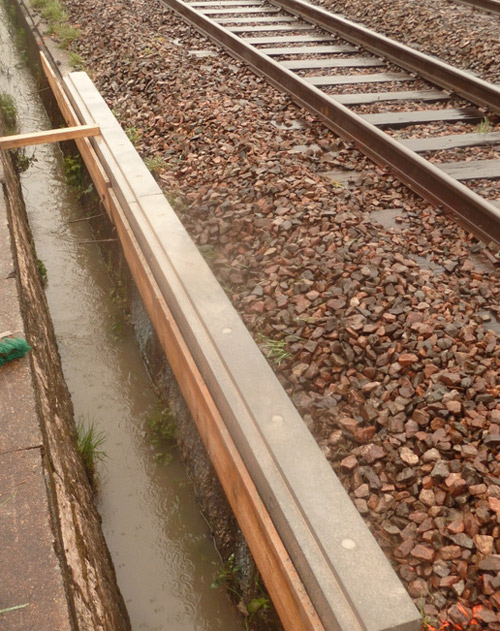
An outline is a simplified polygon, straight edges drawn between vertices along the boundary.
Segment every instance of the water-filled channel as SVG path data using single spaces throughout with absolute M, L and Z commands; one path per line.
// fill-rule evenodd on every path
M 158 402 L 142 363 L 130 327 L 125 323 L 102 257 L 92 238 L 87 222 L 71 222 L 81 216 L 77 194 L 67 186 L 63 170 L 63 160 L 57 146 L 45 145 L 26 151 L 37 159 L 20 178 L 38 256 L 48 270 L 46 291 L 60 351 L 64 373 L 73 401 L 76 418 L 95 425 L 106 437 L 103 447 L 107 457 L 98 466 L 98 504 L 105 534 L 134 631 L 220 631 L 230 631 L 242 628 L 225 594 L 210 587 L 219 564 L 208 527 L 200 514 L 191 484 L 174 449 L 170 462 L 158 461 L 158 452 L 151 440 L 150 422 L 157 412 Z M 7 93 L 14 97 L 17 107 L 20 133 L 51 128 L 29 72 L 15 47 L 15 28 L 9 27 L 4 5 L 0 4 L 0 93 Z

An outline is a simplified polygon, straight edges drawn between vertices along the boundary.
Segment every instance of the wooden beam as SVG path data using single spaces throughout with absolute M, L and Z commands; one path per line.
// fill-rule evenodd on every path
M 324 631 L 324 628 L 286 549 L 238 451 L 189 349 L 180 331 L 137 241 L 130 225 L 89 139 L 77 139 L 77 145 L 112 222 L 116 227 L 126 259 L 150 318 L 224 490 L 285 629 L 296 631 Z M 42 52 L 42 63 L 55 97 L 68 124 L 78 124 L 80 120 Z
M 54 130 L 49 130 L 25 134 L 0 137 L 0 149 L 4 150 L 9 149 L 40 144 L 58 142 L 99 135 L 100 131 L 99 127 L 95 125 L 80 125 L 82 126 L 71 127 Z

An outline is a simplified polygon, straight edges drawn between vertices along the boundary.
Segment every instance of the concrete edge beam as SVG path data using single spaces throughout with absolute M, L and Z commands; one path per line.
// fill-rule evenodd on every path
M 70 73 L 65 82 L 69 95 L 83 123 L 99 125 L 103 136 L 92 141 L 158 283 L 168 303 L 262 497 L 327 629 L 379 631 L 415 631 L 420 628 L 420 617 L 413 603 L 250 335 L 154 180 L 86 73 Z

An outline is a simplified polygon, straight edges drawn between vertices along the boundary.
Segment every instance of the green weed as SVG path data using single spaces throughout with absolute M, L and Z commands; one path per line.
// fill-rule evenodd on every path
M 426 631 L 436 628 L 438 624 L 437 620 L 433 618 L 426 615 L 423 610 L 424 604 L 423 598 L 420 596 L 419 606 L 419 610 L 422 621 L 422 631 Z
M 47 281 L 47 269 L 44 263 L 41 259 L 37 258 L 37 266 L 38 270 L 43 282 Z
M 486 115 L 478 125 L 477 128 L 477 132 L 480 133 L 488 133 L 492 131 L 493 130 L 493 126 L 490 121 L 488 117 Z
M 84 69 L 84 65 L 85 63 L 83 58 L 77 53 L 73 51 L 69 53 L 69 62 L 72 68 L 76 70 L 82 70 Z
M 101 448 L 106 439 L 104 432 L 97 429 L 94 422 L 86 423 L 81 420 L 76 424 L 77 442 L 77 450 L 81 457 L 90 480 L 93 480 L 97 463 L 102 461 L 108 456 Z
M 258 574 L 254 577 L 256 589 L 261 593 L 246 604 L 243 600 L 238 588 L 240 581 L 241 567 L 237 564 L 234 553 L 232 553 L 216 575 L 210 586 L 213 589 L 223 588 L 230 592 L 235 596 L 239 611 L 243 614 L 244 618 L 245 630 L 249 630 L 249 626 L 253 619 L 271 607 L 271 602 L 267 595 L 263 591 L 260 585 L 260 578 Z
M 125 324 L 124 319 L 120 315 L 116 315 L 113 319 L 111 326 L 112 333 L 115 340 L 119 340 L 123 339 L 124 334 Z
M 32 3 L 35 8 L 39 9 L 42 16 L 47 22 L 49 26 L 49 33 L 57 38 L 60 47 L 66 49 L 70 47 L 74 40 L 80 36 L 80 32 L 78 28 L 69 24 L 68 20 L 69 16 L 58 0 L 32 0 Z
M 125 132 L 128 138 L 132 144 L 136 145 L 140 137 L 141 132 L 138 128 L 133 126 L 128 126 L 130 127 L 125 128 Z
M 27 64 L 29 60 L 27 48 L 27 43 L 26 34 L 25 30 L 21 27 L 17 26 L 15 33 L 15 43 L 22 63 Z
M 81 33 L 79 29 L 66 23 L 62 23 L 56 27 L 55 35 L 59 41 L 60 48 L 68 49 L 74 41 L 80 37 Z
M 75 189 L 80 190 L 82 186 L 83 168 L 82 161 L 80 156 L 68 156 L 64 158 L 63 167 L 66 179 L 67 184 Z
M 169 407 L 158 404 L 155 408 L 152 414 L 147 421 L 148 430 L 151 434 L 151 439 L 154 446 L 158 447 L 161 441 L 169 441 L 174 442 L 177 438 L 177 429 L 173 412 Z
M 40 4 L 40 11 L 42 16 L 49 24 L 50 33 L 55 34 L 57 25 L 64 19 L 67 17 L 63 9 L 57 1 L 50 0 L 46 0 Z
M 241 596 L 236 587 L 239 581 L 238 581 L 241 568 L 236 562 L 234 553 L 232 553 L 216 575 L 210 586 L 211 589 L 217 589 L 222 587 L 236 595 L 239 600 Z
M 3 119 L 7 133 L 11 133 L 15 131 L 17 126 L 17 107 L 14 98 L 9 94 L 0 91 L 0 108 Z
M 168 164 L 162 156 L 156 156 L 152 157 L 148 157 L 143 160 L 147 168 L 153 173 L 157 173 L 163 169 L 167 167 Z
M 263 611 L 270 608 L 270 601 L 268 597 L 264 596 L 263 597 L 257 598 L 252 599 L 247 607 L 249 613 L 252 618 L 258 611 Z
M 34 152 L 31 156 L 27 155 L 25 148 L 16 148 L 11 151 L 12 158 L 14 166 L 18 172 L 18 173 L 22 173 L 28 170 L 37 160 Z
M 124 310 L 127 304 L 127 291 L 125 283 L 119 280 L 118 280 L 110 291 L 109 293 L 109 297 L 112 303 L 117 305 Z
M 174 456 L 173 449 L 177 442 L 177 428 L 172 410 L 167 406 L 157 404 L 152 414 L 147 421 L 147 427 L 151 442 L 156 451 L 153 457 L 158 464 L 167 465 L 172 461 Z
M 275 340 L 262 334 L 257 334 L 257 341 L 265 356 L 272 362 L 279 366 L 283 361 L 291 356 L 291 354 L 287 349 L 287 340 Z

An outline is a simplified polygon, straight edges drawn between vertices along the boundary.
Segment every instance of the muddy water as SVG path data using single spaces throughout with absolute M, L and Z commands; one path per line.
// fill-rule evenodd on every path
M 200 515 L 190 483 L 175 451 L 171 452 L 171 463 L 158 462 L 158 449 L 152 444 L 148 421 L 155 413 L 158 404 L 145 372 L 128 325 L 124 323 L 120 308 L 112 298 L 115 294 L 97 246 L 83 242 L 93 239 L 86 222 L 70 223 L 81 215 L 76 194 L 66 186 L 62 170 L 62 158 L 56 147 L 45 145 L 33 150 L 36 161 L 22 176 L 22 187 L 39 258 L 47 268 L 48 283 L 46 289 L 67 382 L 72 395 L 76 418 L 93 423 L 107 436 L 103 448 L 108 457 L 98 466 L 99 490 L 98 503 L 104 531 L 116 568 L 119 585 L 125 599 L 134 630 L 161 631 L 167 630 L 232 631 L 241 627 L 225 594 L 209 588 L 220 564 L 206 524 Z M 50 125 L 28 74 L 11 42 L 4 8 L 0 3 L 0 92 L 10 93 L 17 102 L 20 132 L 48 129 Z

